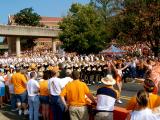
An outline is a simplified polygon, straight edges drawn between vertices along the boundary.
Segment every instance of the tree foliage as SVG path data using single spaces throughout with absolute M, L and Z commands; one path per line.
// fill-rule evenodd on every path
M 32 8 L 27 8 L 20 10 L 20 12 L 16 13 L 14 16 L 15 23 L 19 25 L 28 26 L 42 26 L 40 23 L 41 18 L 40 15 L 39 15 L 35 12 L 34 11 Z M 30 37 L 24 37 L 20 38 L 22 39 L 21 45 L 22 43 L 23 49 L 21 50 L 32 49 L 36 44 L 34 41 L 35 38 L 31 37 Z
M 124 44 L 131 44 L 137 42 L 142 43 L 146 41 L 157 57 L 160 47 L 160 0 L 90 0 L 90 5 L 73 4 L 68 14 L 64 19 L 60 26 L 62 33 L 60 34 L 60 38 L 63 43 L 63 47 L 67 51 L 74 51 L 80 53 L 96 53 L 102 49 L 103 49 L 106 44 L 112 39 L 116 38 L 120 42 Z
M 63 18 L 63 21 L 64 22 L 60 23 L 60 29 L 62 29 L 62 32 L 59 37 L 60 37 L 60 39 L 63 43 L 62 47 L 63 47 L 65 51 L 72 52 L 76 52 L 80 54 L 84 54 L 97 53 L 102 50 L 105 46 L 108 40 L 106 35 L 105 28 L 103 21 L 101 17 L 96 11 L 93 6 L 89 5 L 73 4 L 71 7 L 67 16 Z
M 22 50 L 33 50 L 33 47 L 36 46 L 35 39 L 37 38 L 31 37 L 22 37 L 21 40 L 21 46 L 23 46 Z
M 90 2 L 94 7 L 95 5 L 95 7 L 99 13 L 99 15 L 101 15 L 105 22 L 107 22 L 109 17 L 110 17 L 114 16 L 120 12 L 122 8 L 122 3 L 123 3 L 122 1 L 124 0 L 91 0 Z
M 157 57 L 160 41 L 160 0 L 124 0 L 124 8 L 122 12 L 122 13 L 117 16 L 117 20 L 115 25 L 116 27 L 115 27 L 118 31 L 117 37 L 118 37 L 130 43 L 135 43 L 136 41 L 143 42 L 145 41 L 150 43 L 149 45 Z M 116 24 L 118 25 L 117 27 Z
M 15 23 L 17 23 L 19 25 L 36 26 L 40 26 L 40 22 L 41 18 L 40 15 L 39 15 L 35 12 L 34 11 L 32 8 L 26 8 L 22 10 L 19 11 L 21 12 L 16 13 L 14 16 Z

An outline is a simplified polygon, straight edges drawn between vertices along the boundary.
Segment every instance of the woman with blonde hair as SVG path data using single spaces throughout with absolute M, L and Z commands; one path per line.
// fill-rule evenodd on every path
M 151 109 L 147 107 L 149 102 L 149 95 L 145 90 L 141 90 L 139 91 L 138 92 L 136 98 L 137 104 L 135 108 L 127 118 L 126 120 L 158 120 L 157 116 L 153 114 Z

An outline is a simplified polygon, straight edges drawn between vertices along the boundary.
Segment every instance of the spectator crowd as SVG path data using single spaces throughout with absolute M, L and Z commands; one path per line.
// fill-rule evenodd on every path
M 5 96 L 5 101 L 11 101 L 11 111 L 18 111 L 19 115 L 25 115 L 29 114 L 29 120 L 39 120 L 39 114 L 41 114 L 43 120 L 47 120 L 51 119 L 58 120 L 63 120 L 67 119 L 76 120 L 89 120 L 89 113 L 91 113 L 95 120 L 112 120 L 113 116 L 114 106 L 116 102 L 120 104 L 122 103 L 121 98 L 122 87 L 123 83 L 128 82 L 129 77 L 131 82 L 141 81 L 144 87 L 144 89 L 137 92 L 137 95 L 130 100 L 126 106 L 126 109 L 131 111 L 128 115 L 126 119 L 129 120 L 160 120 L 160 95 L 159 97 L 158 92 L 160 77 L 160 64 L 158 58 L 139 58 L 127 56 L 123 57 L 105 57 L 101 55 L 90 55 L 78 56 L 70 54 L 63 56 L 58 55 L 54 55 L 50 53 L 40 54 L 36 54 L 29 55 L 25 55 L 21 57 L 6 57 L 0 59 L 0 107 L 3 107 L 3 99 Z M 100 88 L 97 89 L 97 94 L 94 96 L 87 85 L 91 85 L 93 84 L 102 84 Z M 88 106 L 92 106 L 92 110 L 88 111 Z

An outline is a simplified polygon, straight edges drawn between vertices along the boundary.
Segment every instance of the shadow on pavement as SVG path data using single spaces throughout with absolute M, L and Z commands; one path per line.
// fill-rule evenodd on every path
M 18 115 L 18 111 L 14 112 L 10 111 L 10 109 L 11 111 L 10 106 L 6 106 L 5 104 L 5 107 L 1 109 L 0 110 L 1 114 L 1 118 L 0 116 L 1 120 L 28 120 L 28 116 L 21 115 L 21 116 Z

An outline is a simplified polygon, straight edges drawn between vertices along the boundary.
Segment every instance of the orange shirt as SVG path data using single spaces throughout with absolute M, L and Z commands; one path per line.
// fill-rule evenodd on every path
M 87 102 L 85 96 L 86 94 L 90 93 L 89 89 L 85 83 L 80 81 L 81 80 L 73 80 L 72 82 L 68 83 L 62 91 L 60 95 L 64 97 L 66 97 L 67 101 L 67 103 L 71 106 L 83 106 L 87 104 Z
M 149 95 L 149 99 L 148 108 L 152 108 L 150 109 L 160 106 L 160 96 L 150 93 Z M 128 103 L 126 107 L 127 110 L 134 110 L 135 109 L 137 104 L 136 97 L 132 97 L 130 101 Z
M 48 80 L 43 80 L 39 82 L 40 88 L 40 95 L 45 96 L 49 96 L 48 84 Z
M 20 73 L 16 73 L 12 75 L 11 82 L 14 86 L 14 90 L 15 94 L 21 94 L 26 91 L 26 88 L 27 80 L 23 74 Z

